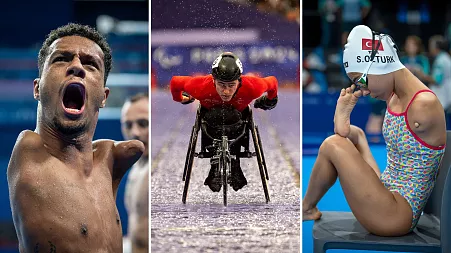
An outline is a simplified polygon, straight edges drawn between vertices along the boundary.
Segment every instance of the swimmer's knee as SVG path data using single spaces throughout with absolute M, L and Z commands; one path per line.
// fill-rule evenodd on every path
M 326 138 L 321 145 L 319 151 L 323 153 L 325 153 L 323 152 L 329 153 L 332 151 L 336 151 L 342 149 L 343 145 L 345 145 L 349 143 L 349 141 L 348 139 L 336 134 L 335 134 Z
M 335 134 L 328 137 L 323 141 L 322 146 L 324 145 L 328 146 L 332 145 L 334 146 L 338 144 L 338 145 L 340 144 L 348 141 L 348 139 L 337 134 Z

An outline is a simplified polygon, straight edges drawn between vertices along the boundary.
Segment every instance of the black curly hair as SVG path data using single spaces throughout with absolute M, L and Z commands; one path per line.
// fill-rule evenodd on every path
M 105 69 L 104 78 L 105 86 L 110 71 L 112 67 L 112 54 L 111 49 L 104 36 L 103 36 L 95 29 L 89 26 L 74 23 L 70 23 L 60 27 L 51 31 L 48 35 L 41 48 L 39 52 L 38 60 L 39 76 L 41 76 L 45 60 L 49 53 L 49 47 L 54 41 L 63 37 L 70 36 L 80 36 L 91 40 L 97 44 L 102 50 L 104 54 L 104 60 L 103 58 Z

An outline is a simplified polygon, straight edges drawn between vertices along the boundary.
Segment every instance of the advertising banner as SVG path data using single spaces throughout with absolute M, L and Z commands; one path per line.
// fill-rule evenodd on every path
M 295 44 L 266 44 L 240 45 L 226 46 L 222 47 L 212 46 L 166 46 L 152 47 L 151 52 L 151 61 L 153 70 L 159 87 L 164 87 L 168 85 L 172 76 L 179 75 L 203 75 L 211 73 L 211 66 L 216 57 L 223 52 L 232 52 L 239 57 L 243 65 L 243 74 L 252 74 L 260 76 L 276 76 L 281 86 L 285 83 L 290 83 L 299 85 L 299 72 L 300 62 L 299 45 Z

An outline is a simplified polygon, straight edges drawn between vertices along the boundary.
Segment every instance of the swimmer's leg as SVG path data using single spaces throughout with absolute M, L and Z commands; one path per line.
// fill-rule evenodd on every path
M 356 126 L 352 125 L 350 127 L 351 131 L 348 137 L 355 146 L 364 159 L 371 167 L 377 175 L 379 178 L 381 173 L 376 161 L 374 157 L 371 152 L 365 133 L 362 129 Z
M 374 158 L 370 150 L 367 139 L 363 130 L 357 127 L 350 124 L 350 115 L 360 97 L 368 94 L 368 91 L 361 91 L 363 90 L 354 91 L 356 85 L 350 85 L 352 86 L 341 90 L 337 103 L 334 116 L 334 129 L 335 133 L 343 137 L 349 138 L 354 144 L 358 150 L 362 155 L 364 160 L 372 167 L 378 176 L 380 176 L 380 171 Z
M 322 144 L 312 171 L 307 191 L 304 197 L 302 205 L 303 213 L 303 220 L 319 219 L 320 214 L 316 207 L 318 203 L 328 190 L 335 182 L 338 176 L 344 193 L 350 207 L 357 220 L 370 232 L 378 235 L 387 236 L 391 236 L 402 235 L 408 232 L 411 226 L 412 218 L 412 211 L 407 201 L 397 193 L 393 193 L 384 187 L 374 169 L 368 164 L 360 153 L 357 147 L 347 138 L 342 137 L 338 135 L 333 135 L 325 140 Z

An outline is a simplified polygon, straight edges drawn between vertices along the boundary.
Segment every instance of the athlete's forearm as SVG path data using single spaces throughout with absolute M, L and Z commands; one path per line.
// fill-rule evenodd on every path
M 178 102 L 182 102 L 183 101 L 183 97 L 182 92 L 184 91 L 184 87 L 183 83 L 178 80 L 179 78 L 176 76 L 175 76 L 171 79 L 170 84 L 170 88 L 172 96 L 174 101 Z
M 267 82 L 267 98 L 271 100 L 277 97 L 278 93 L 278 82 L 276 78 L 272 76 L 270 77 L 265 78 Z

